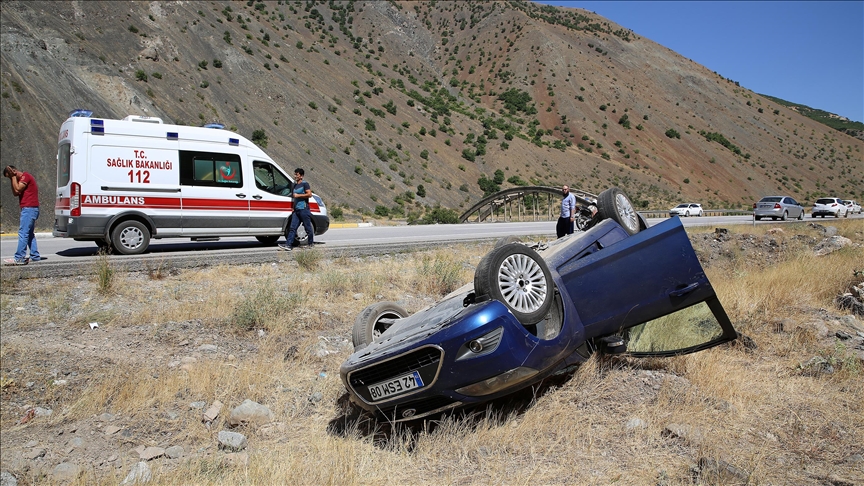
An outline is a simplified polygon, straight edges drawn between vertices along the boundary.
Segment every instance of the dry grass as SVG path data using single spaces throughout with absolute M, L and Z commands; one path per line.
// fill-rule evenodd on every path
M 97 368 L 77 387 L 49 387 L 38 400 L 56 410 L 46 425 L 16 426 L 17 409 L 11 406 L 22 387 L 7 376 L 9 363 L 44 359 L 24 342 L 3 342 L 3 448 L 21 445 L 8 439 L 42 431 L 50 438 L 70 424 L 85 430 L 97 415 L 108 412 L 120 417 L 133 439 L 106 443 L 122 453 L 115 468 L 88 467 L 79 478 L 79 484 L 118 484 L 137 459 L 124 453 L 139 445 L 183 445 L 188 455 L 179 461 L 153 460 L 154 484 L 681 484 L 694 484 L 693 470 L 699 459 L 721 460 L 743 472 L 743 477 L 702 477 L 701 484 L 821 484 L 832 478 L 851 484 L 864 484 L 863 464 L 845 461 L 850 455 L 864 453 L 864 384 L 860 360 L 819 330 L 842 317 L 831 301 L 852 279 L 852 269 L 864 267 L 860 246 L 816 258 L 786 232 L 790 244 L 770 266 L 753 265 L 746 254 L 733 252 L 705 268 L 735 326 L 759 347 L 726 346 L 683 357 L 643 362 L 626 360 L 590 361 L 567 379 L 522 395 L 523 405 L 497 404 L 467 417 L 455 415 L 415 428 L 378 425 L 373 434 L 366 423 L 351 422 L 339 433 L 329 425 L 342 415 L 339 366 L 350 352 L 350 329 L 356 315 L 368 304 L 382 300 L 399 301 L 412 313 L 472 279 L 474 267 L 489 246 L 468 245 L 432 252 L 364 258 L 326 258 L 307 249 L 304 263 L 287 258 L 278 264 L 212 268 L 158 276 L 115 274 L 107 295 L 96 278 L 78 279 L 49 296 L 37 291 L 40 282 L 22 281 L 2 293 L 3 318 L 14 315 L 15 332 L 33 332 L 54 321 L 67 334 L 96 315 L 107 331 L 129 333 L 147 352 L 140 354 L 115 348 L 111 365 Z M 239 428 L 250 441 L 245 455 L 230 455 L 216 449 L 215 434 L 226 427 L 227 412 L 247 398 L 269 406 L 276 418 L 275 425 Z M 208 429 L 188 404 L 199 400 L 224 402 L 223 414 Z M 797 368 L 815 355 L 833 359 L 835 373 L 810 376 Z M 864 227 L 840 221 L 836 225 L 849 239 L 864 244 Z M 212 341 L 229 350 L 211 355 L 195 351 L 195 346 Z M 674 423 L 691 428 L 683 437 L 670 436 L 664 431 Z M 13 312 L 26 299 L 34 299 L 25 320 Z M 94 349 L 88 366 L 107 359 Z M 176 327 L 187 321 L 199 324 L 188 328 Z M 47 477 L 34 475 L 32 482 L 45 482 Z

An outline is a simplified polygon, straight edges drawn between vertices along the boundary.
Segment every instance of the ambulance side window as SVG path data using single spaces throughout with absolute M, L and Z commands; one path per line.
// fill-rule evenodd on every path
M 71 145 L 68 143 L 64 143 L 59 146 L 58 159 L 57 188 L 64 187 L 69 183 L 70 177 L 70 155 Z
M 289 179 L 278 169 L 268 162 L 260 161 L 253 161 L 254 174 L 257 188 L 276 195 L 290 196 L 293 188 L 293 182 Z
M 232 154 L 186 151 L 180 151 L 180 185 L 227 187 L 242 187 L 243 183 L 241 162 L 240 155 Z

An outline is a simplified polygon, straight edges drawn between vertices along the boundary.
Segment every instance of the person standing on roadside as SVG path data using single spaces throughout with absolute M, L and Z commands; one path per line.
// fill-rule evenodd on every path
M 35 223 L 39 215 L 38 187 L 34 177 L 30 174 L 22 171 L 10 165 L 4 168 L 3 176 L 10 179 L 13 193 L 19 198 L 20 212 L 20 219 L 17 250 L 13 259 L 5 259 L 4 264 L 15 265 L 25 265 L 30 261 L 36 262 L 41 260 L 35 236 Z M 28 248 L 30 255 L 27 259 Z
M 286 243 L 278 246 L 278 250 L 291 251 L 298 228 L 301 221 L 308 236 L 308 247 L 313 246 L 314 232 L 311 220 L 311 210 L 309 204 L 312 194 L 311 188 L 308 182 L 304 181 L 305 170 L 301 168 L 296 168 L 294 174 L 296 181 L 292 192 L 293 200 L 293 216 L 286 237 Z
M 573 234 L 574 230 L 574 224 L 576 212 L 576 203 L 575 198 L 569 191 L 569 185 L 564 185 L 562 189 L 563 199 L 562 197 L 560 216 L 556 225 L 556 229 L 557 237 L 560 238 L 569 234 Z

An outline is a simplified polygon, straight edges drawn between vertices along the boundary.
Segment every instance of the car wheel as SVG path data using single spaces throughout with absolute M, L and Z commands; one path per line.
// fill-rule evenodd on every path
M 266 246 L 273 246 L 277 242 L 280 237 L 281 236 L 275 235 L 277 236 L 256 236 L 256 239 L 261 243 Z
M 306 231 L 305 226 L 301 223 L 297 228 L 295 236 L 294 242 L 296 246 L 300 246 L 301 244 L 305 244 L 309 241 L 309 236 Z M 291 221 L 289 218 L 288 224 L 291 225 Z M 313 224 L 313 232 L 314 230 L 314 222 Z
M 575 229 L 582 231 L 588 223 L 590 219 L 580 214 L 575 217 L 574 223 Z
M 639 218 L 628 197 L 618 187 L 612 187 L 602 192 L 598 198 L 598 210 L 600 219 L 612 219 L 621 225 L 628 234 L 633 235 L 640 231 L 640 223 Z
M 781 218 L 781 221 L 787 221 L 788 217 L 788 212 L 784 211 L 784 212 Z
M 126 255 L 136 255 L 144 252 L 149 245 L 150 233 L 146 226 L 141 222 L 133 220 L 128 220 L 120 223 L 112 230 L 112 244 L 114 248 L 118 253 Z
M 687 217 L 691 216 L 690 215 L 689 211 L 688 211 L 686 212 L 685 212 L 684 216 Z
M 804 219 L 804 211 L 802 210 L 799 214 L 798 220 L 801 221 Z
M 510 235 L 511 236 L 506 236 L 499 239 L 494 246 L 494 248 L 498 248 L 507 244 L 514 243 L 520 243 L 523 241 L 518 236 Z
M 542 257 L 532 248 L 516 243 L 511 243 L 494 249 L 483 258 L 478 265 L 474 278 L 475 293 L 478 301 L 487 298 L 497 300 L 503 303 L 523 325 L 528 326 L 536 324 L 546 316 L 553 304 L 554 298 L 553 284 L 550 271 Z
M 396 320 L 407 317 L 408 313 L 404 308 L 393 302 L 380 302 L 367 307 L 356 317 L 352 332 L 352 338 L 353 344 L 356 348 L 368 345 L 378 339 L 384 331 L 391 327 Z

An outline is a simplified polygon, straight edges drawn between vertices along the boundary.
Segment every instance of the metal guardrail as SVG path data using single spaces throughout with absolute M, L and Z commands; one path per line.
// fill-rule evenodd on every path
M 739 210 L 717 209 L 703 209 L 703 216 L 730 216 L 753 215 L 753 210 Z M 669 210 L 662 211 L 656 210 L 651 210 L 649 211 L 636 211 L 640 214 L 647 218 L 657 218 L 670 217 Z

